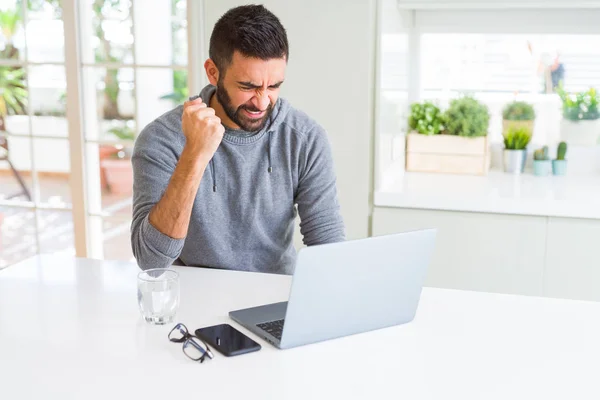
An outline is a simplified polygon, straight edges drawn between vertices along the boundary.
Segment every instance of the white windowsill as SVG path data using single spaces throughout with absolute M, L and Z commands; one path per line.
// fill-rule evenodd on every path
M 528 172 L 522 175 L 510 175 L 497 170 L 491 170 L 487 176 L 475 176 L 420 173 L 402 173 L 386 186 L 375 192 L 373 204 L 377 207 L 391 207 L 438 210 L 561 217 L 596 219 L 600 219 L 600 175 L 577 175 L 537 177 Z

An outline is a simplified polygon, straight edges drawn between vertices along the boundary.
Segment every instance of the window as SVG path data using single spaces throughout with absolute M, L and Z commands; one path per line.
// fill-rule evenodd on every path
M 10 92 L 3 97 L 8 107 L 0 124 L 14 172 L 2 157 L 7 151 L 0 147 L 0 268 L 39 252 L 63 252 L 74 255 L 76 238 L 85 238 L 85 256 L 132 260 L 129 236 L 132 199 L 132 171 L 130 159 L 135 139 L 144 126 L 163 113 L 183 102 L 188 96 L 188 57 L 187 0 L 153 0 L 152 7 L 140 0 L 0 0 L 0 17 L 3 25 L 0 40 L 0 85 L 9 85 Z M 85 150 L 81 164 L 71 159 L 71 149 L 82 143 Z M 67 71 L 78 73 L 77 87 L 67 87 Z M 67 118 L 67 107 L 82 117 L 76 125 Z M 79 43 L 66 41 L 65 32 L 77 32 Z M 78 201 L 72 199 L 86 199 L 86 207 L 77 214 Z M 73 7 L 79 8 L 77 14 L 71 11 Z M 68 98 L 80 100 L 70 104 Z M 83 219 L 86 224 L 75 224 Z
M 472 93 L 489 107 L 491 115 L 490 136 L 493 142 L 501 142 L 501 112 L 504 105 L 514 99 L 521 99 L 533 103 L 538 116 L 532 144 L 537 146 L 549 144 L 553 145 L 558 141 L 561 115 L 561 102 L 554 89 L 561 81 L 567 91 L 584 91 L 592 87 L 600 88 L 600 35 L 532 35 L 496 34 L 450 34 L 433 33 L 421 35 L 421 98 L 437 101 L 443 106 L 461 93 Z
M 556 88 L 559 81 L 568 92 L 586 91 L 592 87 L 600 89 L 600 29 L 597 22 L 600 18 L 600 9 L 511 9 L 500 4 L 498 10 L 458 8 L 437 9 L 423 6 L 423 9 L 408 9 L 395 0 L 382 0 L 379 21 L 378 65 L 377 122 L 375 180 L 377 189 L 404 171 L 404 136 L 406 132 L 409 106 L 413 102 L 431 100 L 445 110 L 450 100 L 467 92 L 488 106 L 490 113 L 489 137 L 492 144 L 492 168 L 501 168 L 502 130 L 502 108 L 514 99 L 533 103 L 537 116 L 529 151 L 544 145 L 555 146 L 560 139 L 560 129 L 562 117 L 562 103 Z M 584 149 L 570 146 L 570 153 L 575 161 L 569 171 L 587 174 L 597 171 L 597 159 L 600 155 L 600 147 Z
M 0 268 L 39 252 L 72 252 L 73 228 L 71 214 L 71 197 L 68 185 L 68 177 L 70 172 L 69 145 L 64 97 L 66 90 L 63 23 L 61 19 L 62 8 L 58 2 L 44 1 L 2 0 L 0 4 L 0 20 L 2 24 L 0 41 L 0 137 Z
M 83 102 L 85 110 L 83 125 L 86 148 L 86 158 L 88 211 L 91 243 L 91 256 L 101 258 L 117 256 L 118 258 L 133 259 L 129 242 L 129 228 L 132 209 L 132 175 L 131 158 L 134 140 L 145 125 L 187 98 L 187 47 L 186 0 L 164 0 L 153 2 L 153 7 L 147 7 L 140 0 L 120 1 L 88 0 L 82 8 L 82 20 Z

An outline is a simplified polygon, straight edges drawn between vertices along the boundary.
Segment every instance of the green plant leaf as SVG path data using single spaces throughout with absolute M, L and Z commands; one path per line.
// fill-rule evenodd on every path
M 527 127 L 511 127 L 505 135 L 504 140 L 505 149 L 510 150 L 522 150 L 526 149 L 531 139 L 532 135 L 531 130 Z
M 181 104 L 186 101 L 189 97 L 189 93 L 187 85 L 187 72 L 180 70 L 174 70 L 173 73 L 173 92 L 164 95 L 159 98 L 165 100 L 172 100 L 176 104 Z
M 451 101 L 449 109 L 445 113 L 444 119 L 446 122 L 446 127 L 449 134 L 470 137 L 487 136 L 489 125 L 489 110 L 486 106 L 470 96 L 463 96 Z
M 444 129 L 444 124 L 443 115 L 438 107 L 434 104 L 430 102 L 425 102 L 423 103 L 415 103 L 411 105 L 411 110 L 408 121 L 410 129 L 416 131 L 421 134 L 430 135 L 440 134 Z
M 27 100 L 27 90 L 25 86 L 25 69 L 22 67 L 0 66 L 0 95 L 4 103 L 2 116 L 8 115 L 23 114 L 26 112 Z
M 108 132 L 112 134 L 121 140 L 126 141 L 131 141 L 135 140 L 135 133 L 133 129 L 126 125 L 123 125 L 123 126 L 111 128 Z
M 12 48 L 12 38 L 16 33 L 21 23 L 21 11 L 17 8 L 12 9 L 0 10 L 0 27 L 3 35 L 5 39 L 10 45 Z
M 503 119 L 508 120 L 526 121 L 530 121 L 535 119 L 535 111 L 533 105 L 525 102 L 514 101 L 514 102 L 507 104 L 503 110 Z
M 563 117 L 568 120 L 574 121 L 585 120 L 595 120 L 600 118 L 600 111 L 598 107 L 600 101 L 600 97 L 595 88 L 590 88 L 588 91 L 575 93 L 567 93 L 561 85 L 557 91 L 563 103 Z

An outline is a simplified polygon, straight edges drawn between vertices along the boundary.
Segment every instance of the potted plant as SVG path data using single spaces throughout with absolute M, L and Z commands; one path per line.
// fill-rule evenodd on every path
M 565 158 L 567 150 L 567 143 L 564 142 L 560 142 L 557 149 L 557 155 L 556 159 L 552 161 L 552 170 L 554 175 L 565 175 L 567 170 L 567 161 Z
M 119 145 L 110 146 L 113 150 L 109 152 L 100 161 L 101 172 L 104 176 L 106 187 L 111 194 L 126 195 L 132 193 L 133 181 L 133 176 L 131 163 L 132 145 Z M 108 131 L 121 140 L 128 142 L 133 142 L 135 138 L 135 134 L 132 128 L 128 125 L 124 125 L 119 127 L 114 127 Z
M 420 134 L 431 135 L 440 134 L 444 129 L 443 115 L 439 108 L 434 104 L 430 102 L 425 102 L 423 103 L 415 103 L 411 105 L 411 112 L 409 118 L 409 126 L 412 131 Z
M 563 118 L 561 122 L 560 132 L 562 140 L 572 144 L 588 146 L 595 146 L 598 142 L 600 135 L 600 112 L 598 108 L 600 97 L 594 88 L 592 88 L 585 92 L 573 93 L 567 93 L 561 86 L 557 91 L 562 101 L 563 107 Z
M 465 96 L 451 101 L 448 109 L 445 114 L 446 124 L 448 134 L 464 137 L 486 137 L 488 133 L 489 123 L 489 112 L 487 106 L 481 103 L 471 96 Z
M 520 101 L 513 101 L 505 106 L 503 110 L 503 135 L 506 135 L 508 131 L 511 127 L 528 127 L 532 133 L 534 128 L 535 112 L 533 105 Z
M 522 127 L 511 127 L 508 132 L 504 135 L 504 146 L 505 146 L 503 154 L 504 167 L 504 171 L 508 173 L 519 174 L 523 172 L 527 156 L 527 146 L 531 139 L 531 130 L 524 126 Z
M 551 168 L 551 163 L 548 152 L 548 146 L 545 146 L 542 148 L 534 151 L 534 158 L 533 165 L 534 175 L 539 176 L 546 176 L 550 174 Z
M 408 121 L 411 132 L 407 135 L 406 154 L 406 171 L 433 172 L 485 175 L 489 169 L 490 157 L 487 135 L 489 124 L 489 113 L 487 107 L 470 96 L 463 96 L 452 101 L 446 113 L 441 113 L 438 107 L 427 102 L 421 104 L 417 103 L 411 105 L 411 114 Z

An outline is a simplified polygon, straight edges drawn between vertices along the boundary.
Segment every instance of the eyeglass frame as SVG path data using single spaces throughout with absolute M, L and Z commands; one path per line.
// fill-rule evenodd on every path
M 209 347 L 203 340 L 194 335 L 190 334 L 188 328 L 182 323 L 177 323 L 168 334 L 168 338 L 171 342 L 176 343 L 183 343 L 182 350 L 189 359 L 203 363 L 206 357 L 211 359 L 215 358 Z M 192 357 L 185 352 L 188 345 L 191 345 L 202 353 L 202 357 L 196 358 Z M 171 334 L 177 330 L 184 335 L 180 338 L 171 338 Z M 195 342 L 196 340 L 200 342 L 204 345 L 206 349 L 203 349 Z M 183 331 L 179 328 L 183 328 Z

